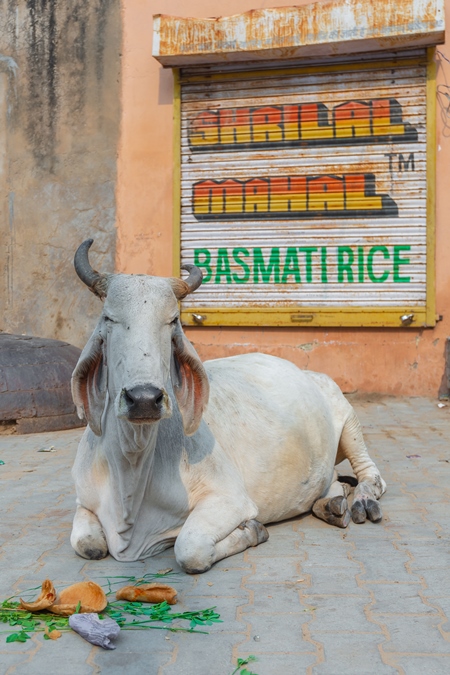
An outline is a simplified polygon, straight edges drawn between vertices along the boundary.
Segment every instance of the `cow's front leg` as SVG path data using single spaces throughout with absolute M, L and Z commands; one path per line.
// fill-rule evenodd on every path
M 177 561 L 184 571 L 191 574 L 201 573 L 207 571 L 216 562 L 222 559 L 241 552 L 248 548 L 267 541 L 269 534 L 266 528 L 258 521 L 251 517 L 239 522 L 235 504 L 217 503 L 204 503 L 196 507 L 191 513 L 176 540 L 174 548 Z M 239 524 L 236 526 L 236 518 Z
M 84 558 L 96 560 L 104 558 L 108 555 L 108 548 L 105 536 L 100 523 L 96 515 L 91 511 L 81 506 L 77 506 L 70 541 L 72 546 L 78 555 Z

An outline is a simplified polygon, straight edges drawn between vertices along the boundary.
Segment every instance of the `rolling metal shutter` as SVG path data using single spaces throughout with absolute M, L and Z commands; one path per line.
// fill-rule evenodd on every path
M 408 54 L 367 56 L 342 63 L 330 60 L 306 66 L 276 67 L 244 71 L 235 65 L 222 70 L 190 68 L 180 73 L 181 165 L 179 245 L 181 250 L 181 264 L 194 263 L 201 267 L 205 283 L 182 303 L 184 323 L 211 325 L 429 325 L 434 323 L 432 284 L 433 268 L 432 233 L 433 189 L 432 138 L 428 89 L 433 71 L 424 49 Z

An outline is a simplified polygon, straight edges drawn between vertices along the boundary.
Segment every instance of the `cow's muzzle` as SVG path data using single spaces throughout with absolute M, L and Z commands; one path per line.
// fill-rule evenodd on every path
M 170 401 L 166 392 L 152 385 L 139 385 L 129 388 L 123 388 L 120 395 L 119 404 L 119 416 L 127 419 L 131 422 L 139 423 L 154 422 L 166 417 L 170 414 Z

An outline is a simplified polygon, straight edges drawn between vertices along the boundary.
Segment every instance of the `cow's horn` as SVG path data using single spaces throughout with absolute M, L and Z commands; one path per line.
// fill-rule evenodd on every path
M 197 266 L 190 264 L 185 264 L 180 268 L 189 272 L 189 277 L 185 280 L 175 278 L 171 278 L 170 281 L 173 291 L 179 301 L 196 290 L 201 284 L 203 279 L 203 275 L 201 271 Z
M 201 271 L 197 266 L 190 264 L 185 264 L 180 268 L 189 272 L 189 277 L 185 281 L 189 288 L 189 293 L 194 292 L 201 284 L 203 280 L 203 275 Z
M 93 242 L 93 239 L 87 239 L 78 248 L 74 257 L 74 264 L 75 270 L 80 279 L 87 285 L 90 290 L 103 300 L 106 296 L 107 292 L 107 277 L 99 273 L 92 268 L 89 262 L 88 256 L 88 252 Z

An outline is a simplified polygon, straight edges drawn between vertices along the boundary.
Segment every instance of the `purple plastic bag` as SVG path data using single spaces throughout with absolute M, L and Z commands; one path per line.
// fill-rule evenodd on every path
M 117 647 L 110 641 L 116 639 L 120 632 L 120 628 L 116 621 L 109 618 L 100 620 L 97 613 L 85 613 L 83 614 L 74 614 L 69 617 L 69 624 L 71 628 L 79 634 L 86 640 L 91 643 L 106 649 L 114 649 Z

